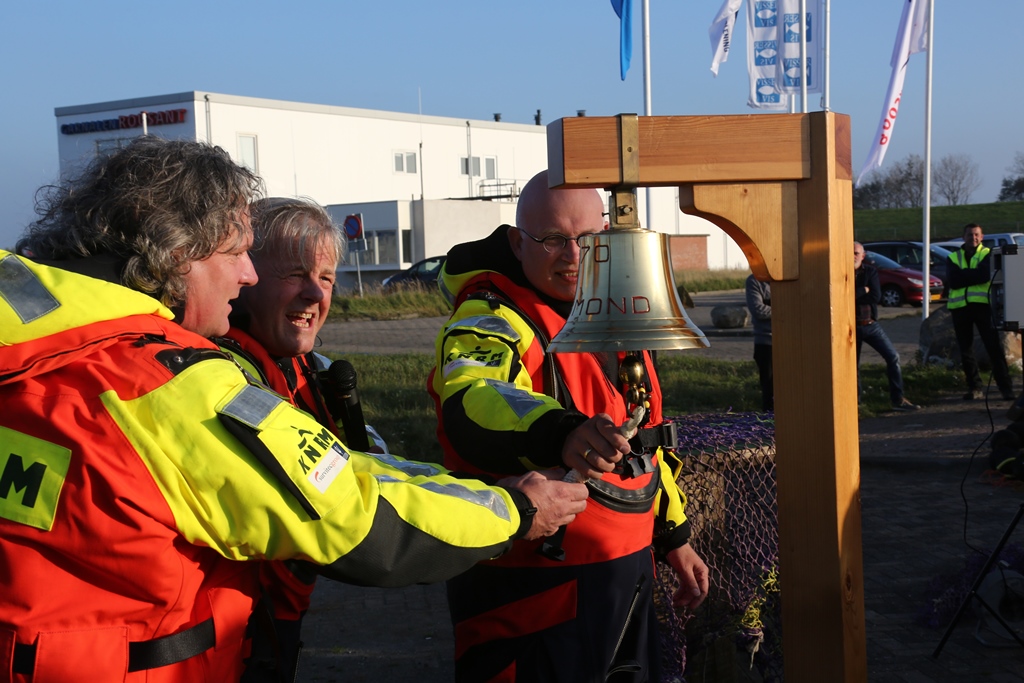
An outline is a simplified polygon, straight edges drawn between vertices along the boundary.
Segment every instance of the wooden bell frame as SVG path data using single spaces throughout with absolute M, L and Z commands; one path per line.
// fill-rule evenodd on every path
M 548 126 L 548 170 L 550 187 L 614 189 L 635 186 L 678 186 L 682 212 L 708 219 L 732 237 L 743 250 L 757 279 L 771 281 L 780 575 L 782 585 L 784 673 L 788 683 L 859 683 L 867 680 L 861 528 L 857 379 L 855 353 L 852 191 L 849 117 L 831 112 L 796 114 L 730 116 L 580 117 L 559 119 Z

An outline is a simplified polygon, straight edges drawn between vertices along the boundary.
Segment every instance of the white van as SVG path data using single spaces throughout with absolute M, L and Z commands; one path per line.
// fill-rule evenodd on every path
M 1010 233 L 999 233 L 985 234 L 982 241 L 983 245 L 991 248 L 1003 246 L 1007 244 L 1011 244 L 1024 245 L 1024 233 L 1016 232 Z M 960 249 L 963 245 L 963 239 L 956 239 L 937 242 L 932 242 L 933 245 L 942 247 L 950 251 L 954 251 Z

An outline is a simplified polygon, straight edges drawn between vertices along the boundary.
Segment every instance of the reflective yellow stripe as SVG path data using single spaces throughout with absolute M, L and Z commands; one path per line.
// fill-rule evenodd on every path
M 484 334 L 495 334 L 507 340 L 513 344 L 517 343 L 521 340 L 521 336 L 504 317 L 493 315 L 476 315 L 460 319 L 451 325 L 445 333 L 449 334 L 456 330 L 467 330 Z
M 261 425 L 278 405 L 284 403 L 284 399 L 271 391 L 254 385 L 247 385 L 224 406 L 218 412 L 228 415 L 255 429 L 259 429 Z
M 131 315 L 154 314 L 173 321 L 174 314 L 154 298 L 119 285 L 58 268 L 42 265 L 0 249 L 0 345 L 12 345 L 35 340 L 98 322 L 117 320 Z M 65 296 L 74 291 L 75 297 Z
M 963 288 L 950 289 L 947 301 L 947 309 L 954 310 L 965 306 L 969 303 L 978 303 L 989 304 L 989 298 L 990 282 L 984 283 Z M 982 260 L 992 251 L 986 247 L 979 247 L 968 264 L 965 259 L 965 255 L 962 249 L 955 252 L 950 256 L 950 260 L 962 270 L 976 269 Z
M 508 382 L 488 378 L 483 381 L 496 392 L 519 419 L 523 418 L 532 411 L 547 405 L 547 401 L 540 399 L 534 394 Z
M 989 298 L 990 282 L 985 282 L 985 283 L 968 287 L 966 291 L 966 299 L 968 303 L 989 303 Z
M 511 514 L 509 508 L 504 499 L 500 497 L 494 489 L 473 490 L 455 480 L 446 482 L 436 481 L 426 481 L 418 485 L 421 488 L 442 495 L 452 497 L 483 507 L 496 516 L 506 521 L 511 521 Z M 385 475 L 375 475 L 377 480 L 381 483 L 403 483 L 399 479 Z
M 0 295 L 14 311 L 23 324 L 35 320 L 60 307 L 60 303 L 46 288 L 38 278 L 23 262 L 13 255 L 8 255 L 0 261 Z
M 510 494 L 474 480 L 458 480 L 431 464 L 398 461 L 387 455 L 388 463 L 360 453 L 348 453 L 315 419 L 262 389 L 239 401 L 248 389 L 238 368 L 228 360 L 209 360 L 189 367 L 160 387 L 126 402 L 110 391 L 102 396 L 103 403 L 154 478 L 185 540 L 207 546 L 232 559 L 264 558 L 281 559 L 299 556 L 319 564 L 331 564 L 374 537 L 394 532 L 394 525 L 408 525 L 435 539 L 436 548 L 489 548 L 505 543 L 521 523 Z M 313 519 L 275 476 L 232 435 L 215 414 L 226 409 L 258 426 L 258 436 L 320 519 Z M 436 485 L 465 487 L 478 499 L 449 490 L 435 490 Z M 387 499 L 389 512 L 381 518 L 377 513 L 379 501 Z

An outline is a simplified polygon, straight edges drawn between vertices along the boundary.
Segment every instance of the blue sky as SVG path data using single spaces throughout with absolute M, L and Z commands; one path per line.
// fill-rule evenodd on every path
M 448 0 L 442 3 L 405 0 L 293 0 L 289 3 L 181 0 L 147 3 L 100 0 L 76 3 L 40 0 L 7 4 L 0 28 L 0 88 L 0 246 L 10 246 L 33 216 L 33 191 L 58 177 L 56 107 L 195 90 L 258 97 L 416 113 L 455 117 L 487 120 L 500 111 L 504 121 L 530 123 L 539 108 L 545 124 L 584 108 L 590 116 L 643 111 L 640 0 L 635 2 L 633 66 L 625 83 L 618 78 L 618 21 L 608 0 Z M 973 3 L 940 3 L 936 10 L 933 97 L 933 158 L 952 153 L 969 154 L 979 165 L 983 183 L 972 202 L 994 201 L 1016 151 L 1024 152 L 1024 80 L 1019 71 L 1024 1 L 987 0 Z M 707 30 L 722 0 L 650 0 L 652 101 L 655 115 L 748 114 L 745 47 L 739 39 L 716 79 L 710 72 L 711 49 Z M 832 6 L 831 109 L 852 117 L 854 173 L 868 155 L 891 70 L 889 62 L 903 0 L 837 0 Z M 924 93 L 926 54 L 911 59 L 900 112 L 887 163 L 924 151 Z M 808 109 L 818 110 L 819 96 L 811 95 Z M 741 10 L 737 34 L 742 37 L 745 11 Z

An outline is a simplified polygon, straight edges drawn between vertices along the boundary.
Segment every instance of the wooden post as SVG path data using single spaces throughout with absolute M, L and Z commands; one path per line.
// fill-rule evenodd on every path
M 867 680 L 860 514 L 852 242 L 852 178 L 849 117 L 826 111 L 809 114 L 639 118 L 639 186 L 679 186 L 682 210 L 718 224 L 742 247 L 757 278 L 772 282 L 777 478 L 785 676 L 788 683 L 862 683 Z M 610 187 L 622 185 L 617 117 L 576 117 L 552 122 L 548 132 L 549 177 L 552 187 Z

